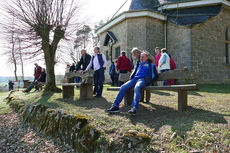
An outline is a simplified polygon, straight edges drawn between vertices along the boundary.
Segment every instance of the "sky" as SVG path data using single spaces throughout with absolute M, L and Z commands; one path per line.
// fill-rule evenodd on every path
M 81 14 L 80 14 L 82 17 L 87 19 L 87 24 L 91 25 L 93 28 L 93 25 L 101 20 L 107 19 L 112 17 L 122 5 L 126 0 L 81 0 L 82 4 L 81 9 Z M 3 51 L 4 53 L 4 48 L 1 47 L 2 38 L 0 38 L 0 66 L 1 66 L 0 71 L 0 76 L 14 76 L 14 71 L 13 73 L 14 68 L 12 63 L 12 65 L 7 64 L 7 57 L 1 54 Z M 24 67 L 25 71 L 24 69 L 25 76 L 33 76 L 34 64 L 32 63 L 27 63 Z M 65 65 L 59 64 L 58 63 L 56 67 L 55 65 L 55 74 L 58 75 L 64 75 L 65 67 Z M 128 10 L 132 0 L 128 0 L 127 2 L 119 12 L 118 14 L 124 11 Z M 18 76 L 22 75 L 21 74 L 21 69 L 22 68 L 18 67 Z M 39 66 L 45 67 L 43 62 L 38 62 Z M 72 60 L 68 62 L 72 63 Z M 1 9 L 0 12 L 1 14 Z

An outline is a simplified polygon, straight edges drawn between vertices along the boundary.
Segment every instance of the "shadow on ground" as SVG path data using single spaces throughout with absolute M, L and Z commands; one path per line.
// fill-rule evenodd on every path
M 104 112 L 105 115 L 108 114 L 108 118 L 115 116 L 120 116 L 126 118 L 130 120 L 131 124 L 135 125 L 139 123 L 143 124 L 150 128 L 154 128 L 156 132 L 162 127 L 166 125 L 171 126 L 172 131 L 181 132 L 181 133 L 189 131 L 193 128 L 196 121 L 200 122 L 217 124 L 220 123 L 224 124 L 228 124 L 225 118 L 230 115 L 227 115 L 210 111 L 192 107 L 188 107 L 184 112 L 179 112 L 173 108 L 164 105 L 164 104 L 160 105 L 152 103 L 146 104 L 140 103 L 138 111 L 136 116 L 134 117 L 127 113 L 131 106 L 124 106 L 123 101 L 121 104 L 120 113 L 116 114 L 109 114 L 106 112 Z M 108 101 L 104 98 L 95 98 L 83 101 L 79 99 L 75 100 L 58 98 L 51 103 L 46 103 L 53 94 L 48 92 L 48 94 L 44 93 L 41 98 L 36 102 L 43 103 L 53 108 L 62 108 L 62 104 L 68 104 L 73 105 L 73 110 L 75 106 L 79 107 L 85 110 L 90 110 L 96 108 L 100 108 L 98 109 L 104 110 L 110 107 L 112 103 Z M 163 94 L 160 92 L 153 92 L 156 94 Z M 100 117 L 99 113 L 96 117 Z M 191 92 L 195 95 L 197 93 Z M 86 115 L 90 115 L 90 113 Z M 196 95 L 199 96 L 199 94 Z

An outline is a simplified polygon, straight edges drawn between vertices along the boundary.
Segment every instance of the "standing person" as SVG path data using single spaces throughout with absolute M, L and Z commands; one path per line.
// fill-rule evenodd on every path
M 13 90 L 14 86 L 14 84 L 10 79 L 8 83 L 9 89 L 9 91 Z
M 109 74 L 112 81 L 112 86 L 114 86 L 116 81 L 116 77 L 115 79 L 116 75 L 116 70 L 113 60 L 109 69 Z
M 134 60 L 134 67 L 138 67 L 140 63 L 140 59 L 141 51 L 137 48 L 133 48 L 132 51 L 131 51 L 134 58 L 133 62 Z M 143 102 L 144 102 L 144 97 L 146 91 L 146 103 L 149 103 L 151 96 L 151 91 L 149 90 L 143 90 L 142 88 L 141 93 L 140 101 Z
M 120 90 L 111 108 L 107 109 L 108 112 L 119 112 L 119 105 L 121 102 L 125 94 L 129 89 L 134 88 L 134 96 L 132 106 L 130 110 L 128 112 L 133 115 L 135 115 L 138 108 L 138 106 L 140 99 L 141 93 L 141 89 L 150 84 L 151 84 L 155 76 L 154 71 L 154 65 L 151 60 L 151 56 L 149 52 L 144 51 L 144 52 L 141 53 L 140 62 L 138 67 L 135 67 L 135 69 L 132 74 L 130 80 L 121 86 Z
M 170 59 L 167 53 L 166 54 L 167 50 L 168 49 L 164 48 L 162 49 L 161 50 L 161 56 L 159 60 L 158 69 L 161 73 L 165 72 L 170 70 Z M 168 81 L 166 79 L 164 82 L 164 85 L 168 85 Z
M 65 74 L 69 73 L 70 71 L 70 64 L 68 62 L 65 69 Z
M 156 65 L 155 63 L 158 73 L 160 73 L 160 70 L 158 68 L 159 62 L 161 55 L 161 51 L 159 47 L 156 47 L 155 50 L 156 56 L 155 57 L 156 61 Z M 157 85 L 159 86 L 163 86 L 163 81 L 157 81 Z
M 40 77 L 42 68 L 36 63 L 33 65 L 35 65 L 34 72 L 34 81 L 35 81 Z
M 91 60 L 91 56 L 87 53 L 85 49 L 82 49 L 81 52 L 81 56 L 82 54 L 80 61 L 76 66 L 76 70 L 78 71 L 79 70 L 83 70 L 84 71 L 87 67 L 89 64 Z
M 132 66 L 130 60 L 127 58 L 126 53 L 127 52 L 123 51 L 121 52 L 121 56 L 118 57 L 117 64 L 117 70 L 119 74 L 119 79 L 118 77 L 119 82 L 119 86 L 120 86 L 125 83 L 125 82 L 129 80 L 131 69 L 132 71 Z
M 170 54 L 168 54 L 170 59 L 170 70 L 175 70 L 176 69 L 176 65 L 173 59 L 172 59 Z M 169 81 L 168 79 L 168 85 L 174 85 L 175 83 L 174 79 L 170 79 Z
M 94 97 L 98 98 L 102 97 L 103 86 L 104 76 L 104 71 L 106 67 L 107 63 L 107 62 L 106 58 L 104 54 L 100 53 L 100 49 L 99 47 L 95 47 L 94 49 L 94 53 L 95 53 L 92 57 L 90 62 L 86 69 L 82 72 L 85 72 L 89 70 L 91 67 L 94 71 L 94 93 L 97 95 Z
M 155 49 L 156 57 L 155 55 L 156 60 L 156 64 L 155 64 L 157 68 L 158 66 L 159 60 L 161 56 L 161 52 L 159 47 L 156 47 Z
M 91 56 L 87 53 L 85 49 L 82 49 L 81 52 L 81 56 L 82 54 L 80 61 L 77 63 L 76 68 L 77 71 L 80 70 L 84 71 L 86 69 L 90 62 L 91 58 Z M 78 77 L 78 82 L 75 83 L 81 82 L 80 81 L 80 79 L 82 78 Z

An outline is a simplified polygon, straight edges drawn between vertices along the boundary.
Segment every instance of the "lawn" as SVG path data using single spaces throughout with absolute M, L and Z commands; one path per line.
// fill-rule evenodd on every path
M 151 138 L 150 144 L 144 150 L 148 152 L 160 151 L 173 152 L 187 152 L 196 150 L 203 151 L 207 151 L 228 152 L 230 149 L 230 85 L 199 85 L 200 90 L 195 92 L 189 92 L 188 101 L 189 108 L 183 112 L 177 112 L 177 92 L 161 91 L 152 91 L 151 98 L 150 104 L 140 103 L 139 109 L 135 117 L 129 115 L 127 112 L 130 108 L 121 103 L 120 113 L 116 114 L 109 114 L 104 110 L 111 106 L 118 92 L 116 91 L 107 91 L 106 88 L 110 86 L 106 84 L 103 93 L 103 98 L 96 98 L 83 101 L 79 100 L 79 90 L 76 90 L 74 100 L 66 99 L 62 99 L 62 95 L 57 93 L 46 93 L 39 92 L 27 94 L 20 92 L 16 92 L 15 96 L 26 102 L 31 103 L 37 102 L 56 109 L 60 109 L 71 114 L 78 114 L 88 116 L 91 122 L 96 125 L 98 129 L 102 132 L 104 137 L 110 142 L 117 142 L 117 144 L 122 141 L 121 138 L 128 130 L 136 130 L 148 134 Z M 119 150 L 119 145 L 113 149 Z M 4 107 L 1 102 L 1 108 Z M 1 94 L 2 97 L 5 94 Z
M 9 92 L 0 92 L 0 115 L 3 114 L 7 113 L 9 110 L 9 104 L 8 106 L 5 100 L 4 102 L 4 98 L 7 97 L 7 96 Z

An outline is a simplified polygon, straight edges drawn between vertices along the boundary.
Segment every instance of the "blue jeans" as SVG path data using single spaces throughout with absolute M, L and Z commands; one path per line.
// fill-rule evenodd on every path
M 146 84 L 144 78 L 140 78 L 142 79 L 134 79 L 130 80 L 124 84 L 122 85 L 116 98 L 113 105 L 117 107 L 119 107 L 119 105 L 121 102 L 126 92 L 130 89 L 134 87 L 134 97 L 132 105 L 132 107 L 138 108 L 139 100 L 140 102 L 141 93 L 141 89 L 146 86 Z
M 168 80 L 164 80 L 164 81 L 163 85 L 166 86 L 168 85 Z M 169 71 L 169 69 L 163 69 L 165 70 L 160 70 L 161 73 Z
M 104 74 L 104 69 L 102 68 L 100 69 L 95 71 L 94 74 L 94 87 L 95 85 L 94 89 L 94 93 L 98 94 L 95 96 L 100 96 L 101 98 L 103 89 Z

